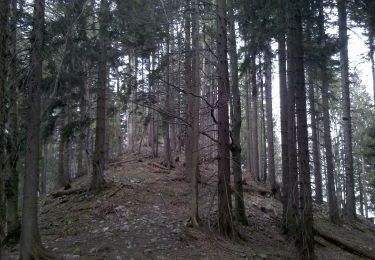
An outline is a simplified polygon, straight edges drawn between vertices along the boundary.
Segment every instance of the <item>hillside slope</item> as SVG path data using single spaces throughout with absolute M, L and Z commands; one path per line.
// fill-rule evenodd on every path
M 67 192 L 56 192 L 41 200 L 41 228 L 42 238 L 47 248 L 55 253 L 59 259 L 219 259 L 295 259 L 294 243 L 287 241 L 278 228 L 282 211 L 281 205 L 261 184 L 251 183 L 245 186 L 246 207 L 250 223 L 248 227 L 236 226 L 246 241 L 234 242 L 222 238 L 215 232 L 216 214 L 216 184 L 215 165 L 207 162 L 201 165 L 200 204 L 200 214 L 206 225 L 199 230 L 187 226 L 189 206 L 189 184 L 183 180 L 183 166 L 178 164 L 173 170 L 167 170 L 154 159 L 141 155 L 125 154 L 110 164 L 106 172 L 107 188 L 99 194 L 92 194 L 86 191 L 88 176 L 75 181 L 71 190 Z M 371 254 L 375 254 L 375 226 L 362 222 L 349 224 L 345 223 L 340 227 L 334 226 L 327 221 L 324 207 L 316 209 L 316 253 L 320 259 L 372 259 Z M 17 248 L 11 248 L 7 259 L 17 259 Z

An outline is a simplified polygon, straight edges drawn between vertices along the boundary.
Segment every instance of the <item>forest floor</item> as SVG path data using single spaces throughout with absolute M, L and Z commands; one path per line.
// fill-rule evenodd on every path
M 236 226 L 245 240 L 240 242 L 222 238 L 216 232 L 216 185 L 215 164 L 207 162 L 201 163 L 200 204 L 200 214 L 204 224 L 200 229 L 188 227 L 190 187 L 183 177 L 183 165 L 176 161 L 176 167 L 171 170 L 165 169 L 158 160 L 144 155 L 125 154 L 109 164 L 106 174 L 107 188 L 97 195 L 87 191 L 88 180 L 87 176 L 74 181 L 71 193 L 58 192 L 41 199 L 40 224 L 42 239 L 47 249 L 55 253 L 59 259 L 111 259 L 115 260 L 128 259 L 295 259 L 296 251 L 292 242 L 288 242 L 280 231 L 281 203 L 274 198 L 263 184 L 251 183 L 245 185 L 246 210 L 249 220 L 249 226 Z M 371 259 L 375 252 L 375 226 L 362 220 L 357 223 L 345 223 L 339 227 L 331 224 L 326 220 L 325 207 L 316 208 L 315 227 L 317 231 L 316 242 L 316 253 L 319 259 Z M 8 259 L 17 259 L 17 247 L 8 249 Z

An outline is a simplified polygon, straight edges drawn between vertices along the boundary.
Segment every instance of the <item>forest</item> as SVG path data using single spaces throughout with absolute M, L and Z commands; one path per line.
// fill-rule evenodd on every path
M 329 259 L 375 259 L 375 0 L 41 0 L 0 0 L 0 259 L 38 260 L 43 259 Z M 359 50 L 363 55 L 353 58 Z

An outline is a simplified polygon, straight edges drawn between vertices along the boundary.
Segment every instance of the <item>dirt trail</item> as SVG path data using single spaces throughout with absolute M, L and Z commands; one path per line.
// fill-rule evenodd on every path
M 126 154 L 110 164 L 106 172 L 108 188 L 99 194 L 93 194 L 86 191 L 54 198 L 49 196 L 41 201 L 41 234 L 46 247 L 57 254 L 60 259 L 112 259 L 116 260 L 127 259 L 294 259 L 295 251 L 292 244 L 287 242 L 280 232 L 278 225 L 281 214 L 281 205 L 261 188 L 259 193 L 256 186 L 246 186 L 245 201 L 250 223 L 249 227 L 238 227 L 247 241 L 237 243 L 223 239 L 215 233 L 216 203 L 215 165 L 207 163 L 201 165 L 200 201 L 200 214 L 206 225 L 199 230 L 187 227 L 189 204 L 189 185 L 183 179 L 183 167 L 177 163 L 176 168 L 170 171 L 159 167 L 158 160 L 139 155 Z M 327 246 L 317 245 L 320 257 L 333 259 L 356 258 L 333 245 Z M 74 182 L 73 189 L 87 187 L 88 176 Z M 17 251 L 15 247 L 7 259 L 16 259 Z

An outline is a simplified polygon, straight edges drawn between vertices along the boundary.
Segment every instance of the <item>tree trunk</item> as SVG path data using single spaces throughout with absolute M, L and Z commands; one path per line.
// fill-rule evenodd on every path
M 86 139 L 87 129 L 89 125 L 89 118 L 87 106 L 87 74 L 85 67 L 85 61 L 83 60 L 79 62 L 80 90 L 80 99 L 79 103 L 80 113 L 81 126 L 80 127 L 78 148 L 77 165 L 77 178 L 87 174 L 88 170 L 85 163 L 87 159 L 86 152 L 87 148 L 86 143 Z M 79 32 L 82 43 L 88 40 L 87 39 L 86 28 L 87 24 L 86 19 L 84 15 L 79 19 Z
M 329 216 L 331 221 L 335 223 L 339 223 L 339 214 L 337 205 L 337 201 L 335 189 L 334 170 L 333 154 L 331 134 L 331 128 L 329 108 L 328 78 L 327 71 L 327 57 L 323 51 L 323 53 L 320 62 L 321 81 L 322 85 L 321 89 L 322 93 L 323 124 L 324 130 L 324 141 L 325 153 L 327 176 L 327 190 L 328 198 Z M 318 23 L 319 35 L 318 42 L 322 48 L 326 45 L 325 40 L 326 38 L 324 24 L 324 18 L 323 1 L 321 0 L 319 2 L 319 18 Z
M 43 153 L 42 151 L 43 157 L 43 170 L 41 174 L 41 188 L 40 188 L 42 196 L 47 194 L 47 177 L 49 153 L 49 147 L 48 140 L 45 140 L 42 146 L 43 148 Z
M 199 164 L 199 106 L 200 100 L 196 96 L 200 96 L 200 68 L 199 66 L 200 62 L 199 29 L 199 9 L 198 0 L 193 0 L 192 3 L 192 42 L 193 46 L 192 57 L 192 75 L 191 94 L 188 95 L 188 112 L 191 120 L 188 129 L 188 139 L 190 143 L 191 153 L 191 160 L 190 164 L 186 164 L 186 169 L 191 177 L 191 191 L 192 195 L 191 200 L 191 215 L 190 220 L 193 226 L 198 226 L 200 221 L 198 211 L 198 186 Z
M 288 68 L 290 63 L 290 69 L 288 69 L 288 78 L 291 89 L 290 96 L 295 91 L 297 126 L 298 159 L 299 179 L 300 217 L 299 238 L 296 242 L 299 250 L 300 259 L 314 259 L 314 244 L 313 219 L 311 189 L 309 163 L 308 140 L 305 81 L 304 68 L 304 64 L 302 20 L 302 0 L 292 0 L 289 2 L 288 19 Z M 290 113 L 288 118 L 294 117 L 294 113 Z M 294 141 L 290 139 L 289 141 Z
M 287 193 L 285 213 L 284 216 L 286 232 L 293 239 L 297 239 L 298 229 L 298 209 L 299 205 L 298 198 L 298 181 L 297 158 L 296 135 L 296 100 L 295 96 L 296 90 L 296 69 L 297 71 L 296 56 L 294 46 L 296 40 L 292 38 L 294 37 L 297 29 L 292 18 L 295 18 L 289 9 L 287 13 L 288 18 L 287 43 L 287 74 L 288 84 L 286 105 L 288 109 L 287 112 L 288 118 L 287 123 L 288 169 L 288 173 L 286 173 L 286 189 Z
M 233 125 L 232 128 L 232 144 L 231 148 L 232 156 L 232 168 L 234 179 L 234 186 L 235 190 L 234 194 L 235 204 L 234 212 L 235 218 L 238 222 L 247 225 L 248 221 L 246 215 L 243 194 L 243 185 L 241 164 L 242 166 L 241 157 L 241 126 L 242 122 L 241 115 L 241 101 L 239 87 L 238 64 L 238 59 L 236 42 L 235 23 L 234 19 L 233 2 L 232 0 L 227 0 L 228 5 L 229 33 L 229 46 L 230 68 L 232 83 L 231 81 L 232 101 L 232 107 L 231 120 Z
M 162 115 L 162 124 L 164 140 L 164 156 L 163 160 L 166 167 L 170 169 L 172 167 L 171 148 L 170 131 L 170 127 L 171 115 L 170 117 L 171 109 L 171 86 L 170 82 L 171 78 L 170 72 L 171 68 L 170 43 L 170 41 L 171 33 L 169 28 L 168 26 L 168 34 L 166 40 L 166 56 L 167 60 L 166 71 L 166 81 L 165 86 L 166 92 L 165 105 L 164 109 L 165 111 Z
M 279 69 L 279 75 L 280 109 L 281 145 L 282 169 L 282 193 L 283 215 L 283 223 L 284 229 L 286 229 L 288 206 L 288 196 L 291 189 L 288 184 L 289 168 L 288 135 L 288 113 L 287 96 L 286 61 L 286 51 L 285 32 L 285 28 L 283 28 L 283 31 L 278 34 L 278 47 Z M 283 1 L 279 1 L 279 24 L 286 24 L 285 17 L 285 7 Z
M 7 31 L 9 11 L 10 0 L 0 0 L 0 259 L 2 256 L 2 244 L 5 237 L 6 212 L 5 197 L 5 166 L 6 162 L 5 149 L 5 135 L 6 113 L 6 99 L 5 95 L 6 87 L 6 82 L 7 74 L 6 63 Z
M 91 190 L 98 191 L 102 189 L 105 184 L 104 174 L 105 160 L 105 147 L 106 125 L 106 98 L 107 76 L 107 54 L 108 40 L 107 36 L 108 16 L 109 7 L 107 0 L 101 0 L 100 5 L 99 21 L 100 25 L 99 30 L 99 44 L 100 48 L 99 52 L 97 94 L 96 128 L 95 141 L 95 149 L 93 159 L 93 171 L 90 188 Z
M 246 84 L 245 88 L 246 92 L 246 124 L 247 122 L 246 129 L 246 133 L 247 141 L 246 139 L 247 149 L 247 170 L 253 177 L 252 172 L 252 153 L 251 155 L 252 149 L 252 139 L 251 124 L 252 120 L 251 115 L 252 115 L 251 110 L 251 104 L 250 87 L 251 87 L 248 73 L 246 72 L 245 76 L 246 76 L 245 84 Z
M 375 33 L 373 30 L 373 28 L 369 27 L 369 46 L 370 50 L 369 54 L 371 63 L 372 73 L 373 89 L 373 93 L 374 103 L 375 105 L 375 60 L 374 56 L 375 48 L 374 41 Z
M 227 17 L 226 13 L 227 9 L 225 0 L 217 0 L 217 54 L 218 62 L 217 66 L 218 84 L 218 99 L 217 103 L 218 109 L 218 208 L 219 232 L 223 235 L 233 238 L 235 235 L 231 214 L 232 205 L 231 204 L 230 166 L 229 124 L 228 105 L 230 99 L 229 96 L 229 79 L 227 53 L 227 30 L 226 25 Z
M 259 171 L 259 160 L 258 137 L 258 90 L 256 74 L 256 54 L 257 53 L 253 52 L 251 58 L 251 83 L 252 87 L 251 96 L 251 114 L 252 112 L 251 119 L 251 125 L 252 139 L 251 137 L 252 145 L 252 149 L 251 153 L 252 157 L 252 175 L 255 180 L 260 180 Z
M 129 71 L 130 77 L 128 82 L 129 86 L 128 86 L 130 93 L 130 98 L 128 112 L 128 151 L 132 153 L 135 151 L 136 137 L 136 128 L 135 124 L 136 116 L 136 108 L 135 103 L 137 87 L 137 76 L 136 59 L 135 50 L 131 47 L 129 54 Z
M 188 93 L 191 89 L 192 85 L 191 78 L 192 74 L 191 67 L 192 66 L 190 45 L 191 39 L 191 27 L 190 0 L 186 1 L 184 17 L 185 21 L 184 27 L 185 31 L 185 54 L 184 69 L 185 89 Z M 192 164 L 192 149 L 191 142 L 187 141 L 189 138 L 189 130 L 190 126 L 188 124 L 185 128 L 185 135 L 186 133 L 185 142 L 185 165 L 187 166 Z M 192 115 L 188 111 L 192 108 L 188 105 L 192 95 L 186 95 L 185 106 L 185 117 L 187 122 L 190 123 L 192 120 Z M 185 175 L 185 180 L 190 182 L 192 177 L 192 172 L 186 166 Z
M 271 46 L 268 47 L 265 53 L 265 90 L 266 106 L 267 128 L 267 142 L 268 164 L 268 178 L 271 188 L 273 195 L 277 194 L 279 191 L 278 184 L 277 186 L 275 175 L 275 170 L 274 147 L 274 129 L 273 118 L 272 95 L 272 59 Z
M 344 160 L 346 180 L 346 214 L 349 220 L 354 220 L 356 217 L 356 207 L 355 202 L 354 181 L 353 162 L 352 147 L 352 131 L 350 105 L 349 73 L 348 43 L 347 28 L 347 0 L 337 0 L 339 21 L 339 35 L 340 57 L 341 82 L 342 96 L 342 120 L 344 143 L 344 154 L 345 158 Z
M 311 128 L 312 147 L 313 153 L 313 163 L 315 187 L 315 202 L 320 205 L 323 203 L 323 197 L 322 180 L 320 155 L 319 150 L 318 128 L 317 117 L 317 113 L 315 105 L 315 92 L 314 87 L 315 89 L 313 78 L 313 69 L 309 65 L 308 71 L 309 81 L 308 86 L 309 84 L 309 100 L 310 106 Z
M 259 157 L 259 178 L 264 184 L 267 180 L 267 158 L 266 141 L 267 143 L 266 136 L 266 115 L 264 103 L 265 101 L 265 94 L 264 96 L 265 89 L 265 85 L 263 81 L 263 75 L 264 73 L 262 69 L 263 69 L 261 62 L 261 55 L 259 55 L 260 67 L 259 65 L 260 85 L 260 122 L 259 129 L 258 142 L 259 148 L 258 148 L 260 156 Z
M 319 151 L 318 126 L 317 118 L 319 117 L 318 112 L 316 108 L 315 87 L 314 83 L 317 79 L 316 71 L 316 63 L 313 62 L 313 56 L 309 56 L 309 63 L 307 69 L 308 80 L 309 90 L 308 95 L 310 107 L 311 128 L 312 150 L 312 158 L 314 174 L 315 188 L 315 202 L 320 205 L 323 203 L 322 175 L 321 170 L 320 152 Z M 306 40 L 308 46 L 313 46 L 312 37 L 312 22 L 307 23 L 307 33 Z M 311 13 L 316 10 L 309 10 Z M 311 9 L 314 7 L 309 7 Z
M 44 0 L 35 0 L 34 5 L 34 21 L 31 41 L 33 46 L 31 56 L 31 69 L 28 81 L 30 94 L 29 95 L 29 111 L 26 141 L 25 168 L 24 183 L 22 219 L 20 249 L 20 259 L 24 260 L 35 259 L 48 259 L 47 254 L 44 249 L 42 244 L 38 226 L 38 197 L 39 175 L 40 123 L 42 72 L 42 67 L 43 61 L 42 57 L 44 24 L 44 10 L 45 4 Z
M 8 140 L 7 151 L 9 155 L 8 165 L 9 177 L 7 178 L 6 187 L 7 223 L 7 241 L 18 242 L 20 234 L 20 223 L 18 211 L 18 197 L 19 191 L 18 187 L 19 183 L 19 174 L 17 168 L 19 157 L 18 145 L 19 141 L 18 135 L 19 135 L 18 126 L 18 88 L 19 82 L 17 79 L 17 75 L 18 64 L 16 48 L 17 34 L 17 0 L 11 0 L 10 17 L 9 52 L 10 58 L 9 79 L 9 123 L 10 135 Z

